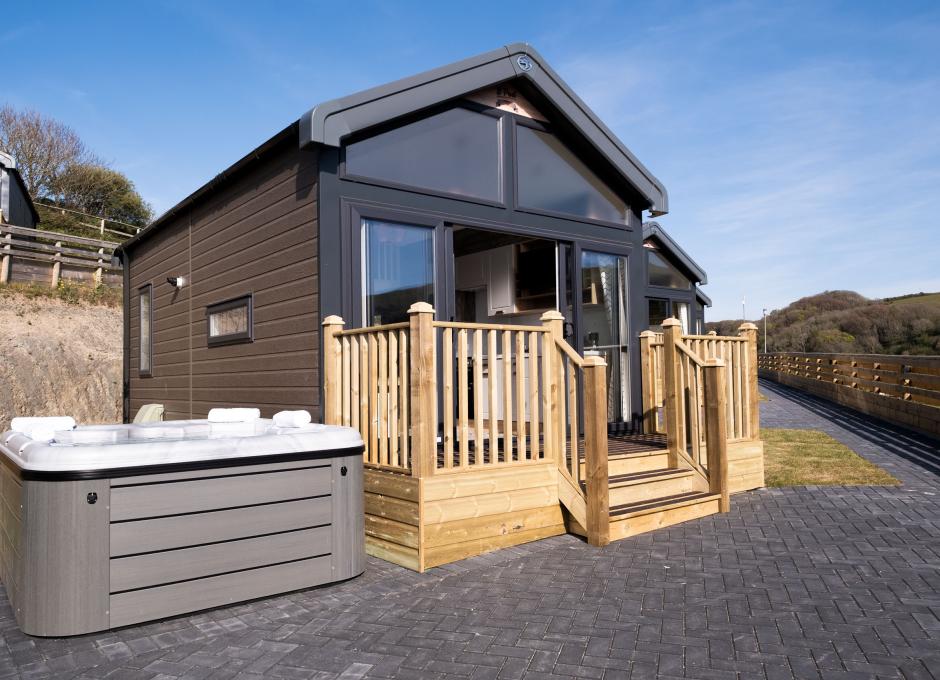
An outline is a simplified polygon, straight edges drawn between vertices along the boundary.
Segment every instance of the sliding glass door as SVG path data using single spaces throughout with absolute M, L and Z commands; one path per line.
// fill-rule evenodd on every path
M 609 423 L 630 421 L 629 357 L 628 352 L 629 342 L 627 280 L 627 257 L 598 252 L 581 250 L 581 321 L 583 350 L 586 356 L 593 354 L 603 356 L 607 362 L 608 390 L 607 398 Z

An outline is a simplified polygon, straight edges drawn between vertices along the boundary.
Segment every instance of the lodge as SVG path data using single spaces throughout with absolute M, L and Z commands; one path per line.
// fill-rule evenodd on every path
M 737 490 L 763 485 L 756 399 L 756 345 L 748 328 L 738 337 L 703 336 L 706 274 L 656 220 L 669 212 L 667 190 L 529 45 L 516 44 L 316 106 L 196 191 L 120 247 L 125 286 L 124 418 L 129 421 L 144 404 L 163 403 L 167 419 L 201 418 L 214 406 L 258 406 L 266 417 L 281 409 L 307 409 L 320 421 L 358 427 L 366 444 L 366 529 L 370 552 L 419 570 L 482 551 L 571 530 L 598 540 L 637 532 L 639 516 L 651 527 L 718 510 L 727 501 L 728 485 L 706 461 L 706 373 L 719 369 L 729 401 L 719 417 L 731 443 L 746 443 Z M 590 461 L 603 452 L 603 472 Z

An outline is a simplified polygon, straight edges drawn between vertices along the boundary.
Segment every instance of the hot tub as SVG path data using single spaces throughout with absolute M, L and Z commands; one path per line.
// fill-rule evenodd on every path
M 268 419 L 237 423 L 210 423 L 204 420 L 174 421 L 142 425 L 88 426 L 55 433 L 52 442 L 36 441 L 22 433 L 6 432 L 0 438 L 0 574 L 21 629 L 32 636 L 65 636 L 109 629 L 352 578 L 364 570 L 362 440 L 354 429 L 311 424 L 297 428 L 278 428 Z

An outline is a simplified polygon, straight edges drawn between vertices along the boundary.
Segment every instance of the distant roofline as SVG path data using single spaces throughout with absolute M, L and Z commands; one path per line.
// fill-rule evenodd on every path
M 379 124 L 512 79 L 527 79 L 555 105 L 559 111 L 648 202 L 650 212 L 654 217 L 668 213 L 668 195 L 665 187 L 570 88 L 531 45 L 515 43 L 482 54 L 340 98 L 318 104 L 300 119 L 300 147 L 316 144 L 338 147 L 346 136 Z
M 16 166 L 16 162 L 12 155 L 6 152 L 0 151 L 0 166 L 6 169 L 7 173 L 15 179 L 19 185 L 26 200 L 32 215 L 36 224 L 40 223 L 40 217 L 29 191 L 21 174 Z
M 707 274 L 669 234 L 665 230 L 658 222 L 650 221 L 643 224 L 643 237 L 644 241 L 649 238 L 656 238 L 669 252 L 678 261 L 690 272 L 697 277 L 696 282 L 702 285 L 707 284 Z

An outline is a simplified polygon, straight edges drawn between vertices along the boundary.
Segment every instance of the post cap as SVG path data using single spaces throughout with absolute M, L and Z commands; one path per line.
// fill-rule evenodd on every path
M 739 326 L 739 330 L 758 330 L 758 327 L 754 324 L 750 322 L 744 322 Z
M 336 325 L 344 325 L 345 323 L 343 319 L 339 316 L 335 315 L 329 315 L 323 320 L 322 324 L 323 326 Z
M 707 335 L 712 336 L 717 336 L 717 331 L 713 330 L 709 331 L 708 331 Z
M 653 331 L 649 330 L 645 330 L 639 334 L 639 337 L 643 338 L 644 337 L 655 337 L 656 334 Z
M 543 321 L 564 320 L 564 316 L 556 310 L 548 310 L 541 315 L 540 320 Z
M 673 317 L 671 317 L 664 320 L 661 325 L 665 328 L 670 327 L 681 326 L 681 322 L 677 319 Z
M 717 367 L 721 367 L 725 366 L 725 360 L 711 357 L 706 359 L 705 360 L 705 366 L 707 367 L 712 366 Z
M 413 314 L 422 313 L 434 313 L 434 309 L 433 306 L 426 302 L 423 301 L 412 304 L 408 311 L 409 315 Z
M 583 367 L 605 366 L 608 365 L 604 357 L 596 355 L 588 355 L 583 358 Z

